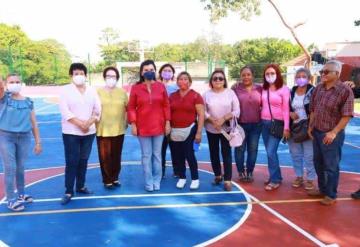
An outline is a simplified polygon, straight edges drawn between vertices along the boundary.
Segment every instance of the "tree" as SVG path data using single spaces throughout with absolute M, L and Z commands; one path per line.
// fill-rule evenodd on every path
M 210 11 L 211 15 L 211 20 L 215 21 L 227 16 L 229 10 L 230 11 L 239 13 L 241 18 L 244 19 L 249 20 L 252 15 L 256 14 L 256 15 L 260 14 L 260 0 L 199 0 L 206 3 L 205 9 Z M 273 0 L 267 0 L 273 7 L 279 16 L 284 26 L 289 30 L 296 41 L 303 51 L 307 58 L 307 67 L 310 67 L 311 63 L 311 56 L 306 48 L 299 39 L 296 34 L 295 29 L 304 24 L 303 22 L 297 24 L 293 26 L 289 25 Z
M 355 21 L 354 22 L 355 27 L 356 26 L 360 26 L 360 19 Z

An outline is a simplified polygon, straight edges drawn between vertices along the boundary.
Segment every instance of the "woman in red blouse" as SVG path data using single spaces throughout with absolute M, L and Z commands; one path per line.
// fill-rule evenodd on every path
M 200 143 L 202 130 L 204 123 L 204 103 L 201 95 L 190 88 L 192 81 L 190 74 L 186 72 L 181 72 L 177 78 L 177 84 L 179 88 L 175 93 L 171 94 L 170 98 L 171 116 L 171 126 L 172 130 L 170 136 L 170 146 L 173 165 L 175 170 L 179 172 L 179 179 L 176 186 L 180 189 L 184 188 L 186 181 L 186 171 L 185 160 L 187 161 L 190 169 L 192 182 L 189 188 L 194 190 L 199 188 L 198 166 L 194 151 L 194 143 Z
M 149 191 L 160 190 L 161 172 L 161 148 L 164 134 L 170 134 L 170 111 L 169 102 L 165 86 L 161 82 L 155 81 L 155 75 L 156 67 L 154 61 L 150 60 L 145 60 L 140 67 L 140 81 L 132 87 L 128 107 L 128 120 L 132 127 L 132 134 L 138 137 L 140 143 L 142 155 L 142 163 L 144 171 L 145 183 L 145 190 Z

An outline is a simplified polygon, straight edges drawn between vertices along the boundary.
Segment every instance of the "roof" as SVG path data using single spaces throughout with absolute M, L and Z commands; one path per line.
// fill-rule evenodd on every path
M 306 62 L 307 59 L 305 54 L 303 54 L 283 64 L 283 66 L 304 66 Z

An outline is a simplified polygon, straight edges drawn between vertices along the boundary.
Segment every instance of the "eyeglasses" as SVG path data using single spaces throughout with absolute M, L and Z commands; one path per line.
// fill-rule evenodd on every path
M 224 77 L 213 77 L 212 81 L 218 81 L 216 80 L 220 81 L 224 81 Z
M 8 84 L 20 84 L 22 82 L 18 81 L 9 81 Z
M 336 72 L 338 71 L 325 70 L 321 70 L 319 71 L 320 75 L 327 75 L 332 72 Z
M 117 76 L 115 75 L 106 75 L 106 79 L 117 79 Z

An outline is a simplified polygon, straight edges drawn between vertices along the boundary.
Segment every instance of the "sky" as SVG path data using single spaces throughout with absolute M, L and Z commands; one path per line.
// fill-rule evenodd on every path
M 284 27 L 272 6 L 265 0 L 261 1 L 261 15 L 252 17 L 250 21 L 241 20 L 234 12 L 214 25 L 209 22 L 209 12 L 204 10 L 205 4 L 197 0 L 75 0 L 0 0 L 0 22 L 12 25 L 19 25 L 31 39 L 36 40 L 51 38 L 55 39 L 63 44 L 75 60 L 86 58 L 89 53 L 92 60 L 99 60 L 99 38 L 103 29 L 108 27 L 112 27 L 120 32 L 120 40 L 128 40 L 137 39 L 147 41 L 151 45 L 162 43 L 185 43 L 193 41 L 200 36 L 205 36 L 210 39 L 211 33 L 217 33 L 224 43 L 233 43 L 246 39 L 272 37 L 288 39 L 295 43 L 289 31 Z M 360 27 L 354 27 L 354 20 L 360 19 L 360 0 L 274 0 L 289 23 L 294 24 L 305 21 L 305 25 L 300 27 L 296 31 L 300 40 L 307 45 L 314 43 L 321 48 L 326 42 L 360 41 Z

